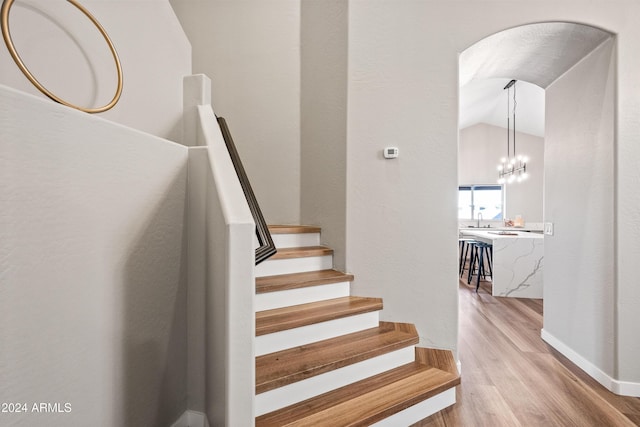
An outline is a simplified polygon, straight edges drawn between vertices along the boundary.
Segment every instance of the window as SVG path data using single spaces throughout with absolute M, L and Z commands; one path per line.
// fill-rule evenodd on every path
M 479 212 L 484 220 L 499 220 L 503 219 L 503 185 L 468 185 L 466 186 L 459 186 L 458 203 L 458 219 L 468 220 L 478 218 Z

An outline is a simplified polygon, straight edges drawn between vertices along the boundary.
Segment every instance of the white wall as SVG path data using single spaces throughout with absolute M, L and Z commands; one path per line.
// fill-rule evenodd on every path
M 593 3 L 583 8 L 570 0 L 529 2 L 522 0 L 507 3 L 493 0 L 456 2 L 426 1 L 352 0 L 349 5 L 349 60 L 347 176 L 347 268 L 356 275 L 354 290 L 361 294 L 378 294 L 385 298 L 384 317 L 417 322 L 423 341 L 444 347 L 456 347 L 457 305 L 455 190 L 457 175 L 458 55 L 472 44 L 493 33 L 516 26 L 536 22 L 563 21 L 586 23 L 617 34 L 616 121 L 616 167 L 615 252 L 618 256 L 615 268 L 617 302 L 613 316 L 617 327 L 615 352 L 617 377 L 624 381 L 640 383 L 640 336 L 637 332 L 640 309 L 640 290 L 634 265 L 640 254 L 640 221 L 637 214 L 640 198 L 638 165 L 640 161 L 640 117 L 637 113 L 640 87 L 635 83 L 640 72 L 640 58 L 635 51 L 640 35 L 640 27 L 634 24 L 640 17 L 640 4 L 624 1 Z M 392 143 L 400 147 L 401 156 L 396 162 L 386 162 L 379 157 L 379 149 Z M 585 328 L 580 333 L 588 336 L 592 332 Z M 609 348 L 597 348 L 593 351 L 608 352 Z
M 349 10 L 349 57 L 347 175 L 347 267 L 356 277 L 352 287 L 354 294 L 384 297 L 383 319 L 416 323 L 423 345 L 455 349 L 457 345 L 457 82 L 457 48 L 450 43 L 455 34 L 450 30 L 466 25 L 441 14 L 442 3 L 374 1 L 350 1 Z M 389 144 L 399 147 L 400 155 L 396 160 L 384 160 L 380 151 Z
M 480 184 L 495 184 L 497 180 L 497 166 L 501 158 L 506 156 L 506 129 L 486 124 L 478 124 L 461 130 L 459 134 L 458 163 L 458 181 L 459 185 Z M 544 160 L 544 139 L 516 131 L 517 152 L 528 157 L 527 169 L 528 179 L 520 183 L 505 184 L 506 203 L 505 218 L 513 218 L 517 215 L 521 215 L 526 222 L 535 222 L 539 223 L 543 221 Z M 510 132 L 510 139 L 514 134 Z
M 274 0 L 270 1 L 252 0 L 235 1 L 225 0 L 170 0 L 193 46 L 193 71 L 209 76 L 212 80 L 212 99 L 218 115 L 225 117 L 267 223 L 295 223 L 300 221 L 300 6 L 300 0 Z
M 636 213 L 640 202 L 638 165 L 640 161 L 640 119 L 637 113 L 640 88 L 635 83 L 640 72 L 640 57 L 636 54 L 639 35 L 640 4 L 627 1 L 593 2 L 584 7 L 571 0 L 514 1 L 509 3 L 493 0 L 446 2 L 439 0 L 412 1 L 370 0 L 350 0 L 348 7 L 348 46 L 346 174 L 346 268 L 356 274 L 355 293 L 385 296 L 385 317 L 417 323 L 424 343 L 455 349 L 457 340 L 456 207 L 458 116 L 458 55 L 474 43 L 498 31 L 535 22 L 564 21 L 594 25 L 617 35 L 616 118 L 616 225 L 615 238 L 616 268 L 616 369 L 621 380 L 640 382 L 640 340 L 637 330 L 640 296 L 634 263 L 640 256 L 640 221 Z M 215 102 L 221 115 L 227 116 L 243 157 L 272 161 L 279 173 L 274 180 L 247 163 L 250 176 L 261 183 L 254 188 L 261 203 L 271 203 L 266 216 L 272 222 L 298 219 L 283 212 L 295 212 L 300 182 L 298 145 L 293 135 L 280 121 L 295 122 L 300 81 L 296 68 L 299 63 L 299 1 L 268 2 L 269 11 L 251 1 L 239 2 L 173 0 L 173 4 L 189 32 L 197 57 L 218 65 L 205 69 L 194 63 L 194 68 L 213 76 Z M 401 157 L 395 161 L 383 161 L 379 150 L 392 144 L 400 147 Z M 236 135 L 236 128 L 240 133 L 259 128 L 274 145 L 267 151 L 262 139 Z M 275 129 L 286 129 L 287 136 L 272 138 Z M 331 157 L 317 158 L 329 171 Z M 196 41 L 190 33 L 212 34 Z M 215 34 L 202 28 L 208 25 L 223 32 Z M 269 91 L 277 87 L 278 97 Z M 263 188 L 277 188 L 272 194 Z M 290 199 L 279 191 L 289 191 Z
M 205 314 L 206 335 L 201 338 L 206 342 L 205 363 L 205 407 L 208 420 L 213 426 L 250 426 L 254 424 L 255 368 L 255 353 L 254 349 L 255 327 L 254 299 L 255 295 L 255 224 L 213 111 L 211 105 L 200 105 L 199 112 L 198 143 L 207 147 L 205 180 L 200 184 L 206 187 L 206 206 L 204 230 L 206 262 L 203 267 L 206 271 Z
M 614 208 L 614 54 L 615 42 L 610 40 L 566 73 L 547 88 L 547 128 L 545 162 L 546 187 L 545 194 L 545 221 L 555 223 L 554 235 L 545 237 L 544 292 L 545 300 L 544 330 L 611 377 L 615 377 L 615 337 Z
M 0 199 L 2 203 L 0 220 L 0 402 L 10 402 L 37 403 L 70 403 L 71 412 L 62 414 L 41 413 L 1 414 L 2 424 L 62 426 L 77 425 L 114 426 L 170 425 L 186 408 L 186 284 L 184 256 L 187 162 L 187 148 L 5 87 L 0 87 Z
M 301 220 L 305 224 L 322 226 L 322 242 L 334 248 L 334 266 L 345 269 L 346 233 L 346 158 L 347 60 L 348 0 L 302 1 L 301 112 Z
M 130 0 L 126 1 L 84 0 L 81 4 L 92 13 L 106 30 L 113 42 L 119 55 L 123 71 L 123 93 L 115 108 L 99 115 L 105 118 L 174 141 L 180 141 L 182 109 L 182 77 L 191 74 L 191 55 L 190 46 L 167 0 Z M 49 90 L 66 101 L 79 105 L 97 107 L 107 104 L 114 97 L 117 81 L 115 64 L 105 41 L 91 22 L 70 3 L 45 0 L 16 1 L 11 8 L 9 23 L 16 49 L 31 72 Z M 37 90 L 21 72 L 3 46 L 0 50 L 0 83 L 48 99 Z
M 640 202 L 640 190 L 637 185 L 640 180 L 640 172 L 637 166 L 640 162 L 640 118 L 637 113 L 640 90 L 636 84 L 637 76 L 640 71 L 640 59 L 635 52 L 640 35 L 640 29 L 631 24 L 629 18 L 640 19 L 640 12 L 635 2 L 629 9 L 622 8 L 614 21 L 610 16 L 602 23 L 617 33 L 616 54 L 615 109 L 616 115 L 615 132 L 616 142 L 614 154 L 615 176 L 614 181 L 616 186 L 614 215 L 615 243 L 614 251 L 616 258 L 615 270 L 616 286 L 615 294 L 616 336 L 617 378 L 631 383 L 636 396 L 640 396 L 640 365 L 638 359 L 640 352 L 640 335 L 637 328 L 640 323 L 640 289 L 637 277 L 636 261 L 640 255 L 640 218 L 637 213 Z M 603 11 L 605 17 L 614 11 Z
M 254 311 L 255 281 L 254 273 L 255 257 L 255 224 L 211 105 L 211 80 L 202 74 L 185 78 L 185 108 L 188 116 L 195 109 L 195 117 L 184 122 L 193 122 L 193 127 L 188 129 L 186 137 L 198 145 L 189 149 L 188 240 L 188 358 L 187 381 L 188 406 L 190 410 L 205 414 L 209 424 L 217 426 L 251 425 L 254 421 L 255 371 L 254 341 L 255 333 Z

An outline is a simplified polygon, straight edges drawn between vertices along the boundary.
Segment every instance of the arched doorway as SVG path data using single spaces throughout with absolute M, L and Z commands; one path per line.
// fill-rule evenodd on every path
M 608 32 L 581 24 L 554 22 L 527 25 L 506 30 L 481 40 L 463 52 L 460 58 L 460 94 L 464 98 L 466 89 L 494 79 L 526 81 L 545 90 L 545 107 L 544 155 L 542 203 L 542 222 L 552 225 L 553 234 L 545 235 L 543 272 L 544 284 L 544 327 L 541 333 L 543 339 L 595 377 L 600 373 L 588 371 L 591 366 L 612 376 L 615 370 L 615 347 L 610 337 L 615 336 L 613 320 L 615 316 L 614 252 L 615 242 L 614 212 L 615 96 L 615 38 Z M 495 169 L 498 158 L 486 166 Z M 465 114 L 461 110 L 461 123 Z M 496 84 L 499 92 L 503 86 Z

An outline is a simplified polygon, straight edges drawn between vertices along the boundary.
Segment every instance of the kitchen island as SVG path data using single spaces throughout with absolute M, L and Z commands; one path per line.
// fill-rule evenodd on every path
M 500 231 L 460 229 L 461 237 L 467 237 L 493 245 L 493 260 L 492 295 L 502 297 L 543 298 L 543 272 L 544 238 L 542 234 L 512 230 Z

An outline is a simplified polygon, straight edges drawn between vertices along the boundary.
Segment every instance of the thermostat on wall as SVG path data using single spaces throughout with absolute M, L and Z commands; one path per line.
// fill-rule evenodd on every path
M 389 159 L 393 159 L 398 157 L 399 153 L 399 149 L 396 147 L 387 147 L 383 149 L 384 158 Z

